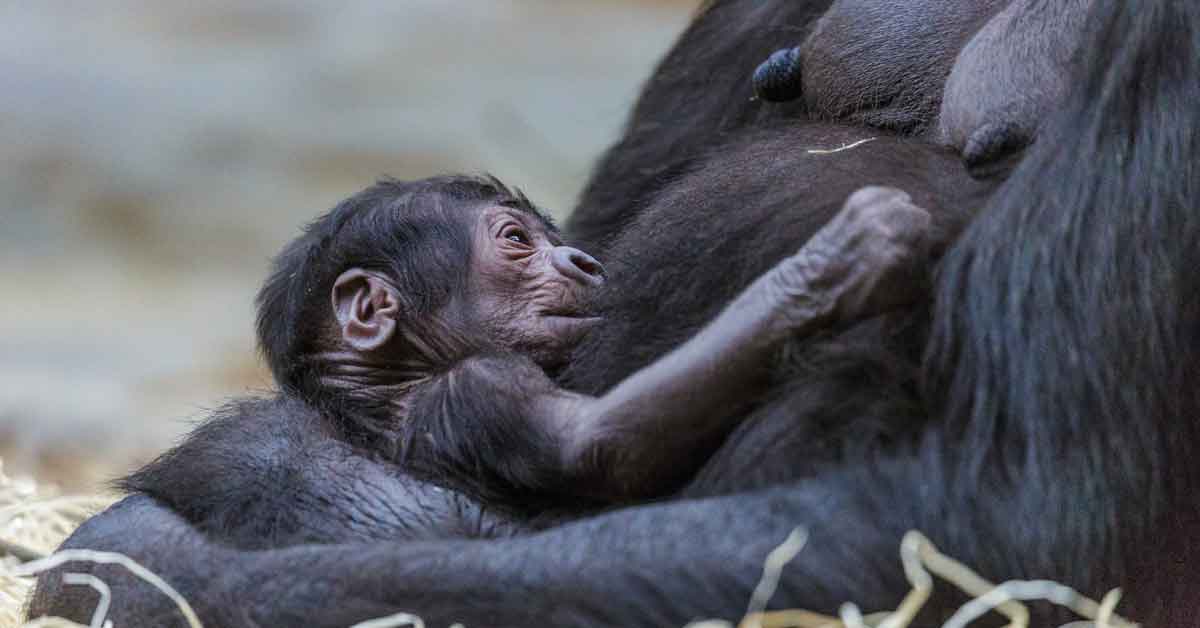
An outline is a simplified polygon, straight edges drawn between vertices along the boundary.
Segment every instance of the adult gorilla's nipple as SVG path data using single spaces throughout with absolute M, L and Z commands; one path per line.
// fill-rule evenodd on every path
M 773 102 L 785 102 L 797 99 L 802 95 L 802 76 L 800 48 L 796 47 L 776 51 L 765 61 L 757 67 L 753 74 L 753 84 L 756 95 L 766 101 Z

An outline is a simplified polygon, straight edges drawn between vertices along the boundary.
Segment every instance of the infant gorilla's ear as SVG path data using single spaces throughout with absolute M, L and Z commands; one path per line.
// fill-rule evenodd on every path
M 390 341 L 396 330 L 396 320 L 400 310 L 398 291 L 385 277 L 358 268 L 343 272 L 335 281 L 332 291 L 332 303 L 334 312 L 343 341 L 357 351 L 366 352 L 378 350 Z

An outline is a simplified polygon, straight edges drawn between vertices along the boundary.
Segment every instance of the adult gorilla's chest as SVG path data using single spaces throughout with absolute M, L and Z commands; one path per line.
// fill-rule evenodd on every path
M 1008 4 L 1011 0 L 908 0 L 901 2 L 886 0 L 835 0 L 800 47 L 803 69 L 803 98 L 809 110 L 818 114 L 892 129 L 909 130 L 923 128 L 937 115 L 944 85 L 961 49 L 980 27 Z
M 820 123 L 790 122 L 752 131 L 712 149 L 687 172 L 665 186 L 603 254 L 611 278 L 599 304 L 607 322 L 578 348 L 562 379 L 570 387 L 590 393 L 602 392 L 679 344 L 717 314 L 729 300 L 774 263 L 799 249 L 841 206 L 851 193 L 867 184 L 900 187 L 933 215 L 940 246 L 950 241 L 993 187 L 969 178 L 956 154 L 915 139 L 895 137 L 876 130 Z M 900 317 L 871 322 L 842 334 L 832 333 L 788 347 L 774 370 L 776 384 L 766 397 L 770 409 L 763 410 L 762 399 L 747 399 L 742 411 L 752 417 L 703 475 L 704 492 L 757 485 L 808 473 L 814 465 L 840 456 L 838 444 L 852 433 L 864 437 L 860 425 L 878 423 L 876 412 L 862 413 L 862 407 L 908 386 L 914 377 L 923 331 Z M 736 460 L 760 460 L 766 450 L 777 450 L 779 462 L 755 466 L 752 472 Z M 884 420 L 886 438 L 916 415 L 905 409 L 901 418 Z M 812 361 L 833 370 L 813 373 Z M 900 359 L 907 368 L 887 370 Z

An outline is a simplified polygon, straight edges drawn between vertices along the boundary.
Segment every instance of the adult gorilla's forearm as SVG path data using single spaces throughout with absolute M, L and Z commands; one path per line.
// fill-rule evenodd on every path
M 862 585 L 894 570 L 877 569 L 877 563 L 893 563 L 900 530 L 881 530 L 868 525 L 845 534 L 845 526 L 879 519 L 865 515 L 863 503 L 849 503 L 824 487 L 804 486 L 724 498 L 682 502 L 624 510 L 533 535 L 500 541 L 459 541 L 443 543 L 313 545 L 249 552 L 218 546 L 166 508 L 145 497 L 133 496 L 86 523 L 65 546 L 124 552 L 164 577 L 193 604 L 206 626 L 279 625 L 341 626 L 399 612 L 413 612 L 437 626 L 459 621 L 471 626 L 679 625 L 696 617 L 737 617 L 744 611 L 766 556 L 797 525 L 812 526 L 815 539 L 787 571 L 785 585 L 808 602 L 831 607 L 851 596 L 848 579 L 835 574 L 849 566 L 856 578 L 854 596 L 870 606 L 875 602 L 862 596 L 887 587 Z M 169 599 L 116 567 L 91 567 L 114 588 L 111 616 L 118 625 L 160 625 L 184 622 Z M 57 577 L 47 577 L 32 606 L 32 616 L 48 613 L 86 621 L 95 605 L 95 594 L 85 587 L 60 588 Z M 836 521 L 842 534 L 825 536 L 819 532 L 825 521 Z M 72 564 L 70 570 L 88 571 L 90 567 Z
M 174 587 L 203 608 L 207 591 L 215 590 L 224 566 L 218 557 L 220 550 L 173 510 L 144 495 L 136 495 L 126 498 L 83 523 L 59 549 L 63 550 L 82 549 L 122 553 L 162 576 Z M 87 624 L 99 598 L 90 587 L 62 585 L 61 574 L 65 572 L 94 573 L 111 586 L 115 603 L 110 616 L 124 625 L 186 625 L 182 616 L 167 597 L 119 566 L 70 563 L 40 577 L 29 606 L 28 616 L 32 618 L 50 615 L 70 618 Z

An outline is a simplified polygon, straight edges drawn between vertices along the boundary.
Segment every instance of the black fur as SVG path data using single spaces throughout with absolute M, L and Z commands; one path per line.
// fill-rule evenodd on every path
M 611 281 L 597 303 L 606 318 L 605 326 L 587 338 L 560 379 L 569 385 L 594 395 L 612 386 L 696 332 L 747 285 L 782 258 L 793 253 L 835 215 L 850 194 L 867 184 L 901 187 L 934 216 L 934 243 L 944 249 L 995 184 L 971 180 L 956 155 L 918 140 L 897 137 L 882 131 L 823 123 L 780 121 L 742 132 L 733 140 L 713 145 L 694 158 L 695 166 L 661 189 L 604 251 Z M 825 152 L 859 143 L 857 147 L 835 152 Z
M 400 324 L 431 335 L 422 325 L 453 298 L 465 298 L 477 215 L 469 210 L 483 202 L 512 203 L 548 222 L 523 196 L 491 178 L 443 177 L 414 182 L 384 180 L 344 202 L 314 222 L 276 258 L 274 268 L 259 296 L 258 330 L 262 349 L 283 390 L 272 398 L 231 402 L 167 453 L 118 484 L 124 491 L 152 496 L 207 532 L 236 547 L 255 548 L 370 538 L 413 539 L 460 535 L 474 536 L 508 529 L 518 512 L 524 522 L 563 500 L 566 488 L 555 458 L 557 441 L 529 416 L 530 396 L 554 389 L 551 380 L 529 359 L 477 345 L 468 330 L 459 330 L 463 338 L 434 338 L 450 346 L 446 363 L 420 365 L 419 382 L 405 395 L 403 419 L 397 419 L 392 394 L 352 396 L 341 386 L 325 384 L 324 344 L 335 332 L 328 299 L 335 277 L 352 266 L 395 276 L 402 287 Z
M 660 188 L 691 168 L 693 159 L 709 147 L 732 138 L 737 131 L 775 120 L 794 119 L 804 112 L 802 104 L 774 105 L 754 98 L 751 71 L 774 50 L 801 41 L 813 23 L 829 6 L 833 0 L 763 1 L 759 0 L 715 0 L 705 3 L 693 21 L 660 64 L 643 89 L 621 139 L 603 156 L 565 228 L 584 250 L 600 251 Z
M 514 203 L 531 212 L 538 213 L 519 191 L 511 190 L 493 178 L 447 176 L 408 182 L 386 179 L 338 204 L 332 211 L 316 219 L 274 259 L 271 273 L 257 297 L 257 327 L 259 346 L 277 382 L 287 390 L 310 400 L 320 396 L 318 365 L 303 358 L 321 349 L 321 343 L 330 336 L 329 295 L 335 280 L 353 259 L 356 265 L 400 278 L 405 286 L 403 312 L 406 324 L 418 325 L 465 288 L 474 216 L 466 209 L 474 203 L 489 201 Z
M 942 260 L 930 314 L 870 321 L 784 358 L 779 391 L 698 479 L 694 495 L 735 491 L 725 478 L 750 469 L 748 484 L 772 488 L 623 510 L 511 539 L 400 544 L 357 542 L 245 553 L 220 547 L 163 507 L 137 495 L 85 525 L 67 544 L 126 551 L 180 586 L 211 625 L 340 625 L 400 611 L 416 612 L 435 625 L 678 626 L 702 615 L 735 618 L 744 610 L 766 554 L 797 524 L 809 528 L 810 543 L 786 570 L 772 606 L 832 611 L 849 599 L 869 610 L 894 607 L 907 591 L 895 553 L 904 530 L 922 528 L 939 546 L 992 578 L 1058 578 L 1094 596 L 1114 586 L 1126 587 L 1125 611 L 1151 627 L 1191 627 L 1200 612 L 1200 463 L 1200 175 L 1200 6 L 1190 2 L 1097 0 L 1070 100 L 1043 127 L 1039 141 Z M 656 138 L 636 114 L 626 140 L 611 152 L 592 185 L 628 183 L 629 199 L 579 219 L 591 234 L 617 228 L 645 209 L 644 219 L 610 250 L 641 251 L 664 265 L 643 267 L 637 281 L 654 282 L 660 292 L 630 289 L 628 307 L 642 329 L 618 330 L 584 355 L 598 374 L 571 374 L 580 387 L 601 387 L 672 342 L 681 328 L 648 323 L 678 316 L 686 330 L 691 310 L 722 301 L 720 276 L 740 281 L 776 251 L 764 242 L 802 232 L 778 216 L 822 190 L 792 185 L 767 162 L 743 163 L 732 149 L 702 158 L 697 146 L 716 144 L 709 128 L 685 151 L 670 128 Z M 164 598 L 101 569 L 119 591 L 113 618 L 173 618 Z M 696 24 L 689 32 L 733 43 L 743 25 L 793 2 L 715 4 L 743 12 Z M 62 589 L 50 576 L 33 607 L 86 619 L 91 595 Z M 817 421 L 834 424 L 848 416 L 852 426 L 829 442 L 780 438 Z M 728 185 L 693 194 L 681 177 L 725 169 Z M 958 599 L 938 593 L 920 625 L 934 625 Z M 728 99 L 685 119 L 719 119 Z M 686 163 L 665 187 L 658 165 Z M 916 361 L 926 327 L 931 333 L 922 364 Z M 127 535 L 130 524 L 149 530 L 143 538 Z
M 356 449 L 340 436 L 327 418 L 307 404 L 284 394 L 273 398 L 240 400 L 226 405 L 178 446 L 120 483 L 122 490 L 156 499 L 204 532 L 231 546 L 246 549 L 261 549 L 309 543 L 492 536 L 508 533 L 508 518 L 479 507 L 478 502 L 405 474 L 399 466 L 369 450 Z

